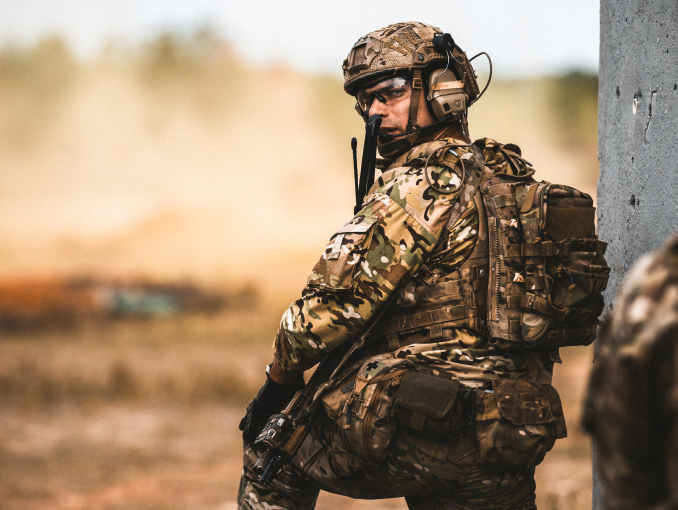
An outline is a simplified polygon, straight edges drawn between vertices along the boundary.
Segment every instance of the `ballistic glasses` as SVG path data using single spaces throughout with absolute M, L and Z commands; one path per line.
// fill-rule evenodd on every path
M 411 88 L 410 79 L 400 76 L 390 78 L 381 80 L 362 89 L 356 94 L 356 109 L 360 115 L 366 118 L 369 112 L 375 98 L 387 106 L 391 106 L 401 99 Z

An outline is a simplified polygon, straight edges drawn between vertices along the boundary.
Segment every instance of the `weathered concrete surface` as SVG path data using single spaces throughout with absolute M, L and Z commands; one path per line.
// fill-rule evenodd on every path
M 612 273 L 606 294 L 607 303 L 611 301 L 627 271 L 642 254 L 661 245 L 665 238 L 678 230 L 678 0 L 601 0 L 600 22 L 601 30 L 599 87 L 599 144 L 600 176 L 598 184 L 598 216 L 600 238 L 609 243 L 606 257 L 612 268 Z M 594 477 L 593 508 L 603 510 L 597 482 Z
M 608 290 L 608 298 L 613 295 L 626 271 L 645 252 L 658 247 L 666 237 L 678 229 L 678 0 L 601 0 L 601 53 L 599 83 L 599 144 L 600 176 L 598 184 L 598 215 L 601 238 L 609 243 L 607 258 L 613 270 Z

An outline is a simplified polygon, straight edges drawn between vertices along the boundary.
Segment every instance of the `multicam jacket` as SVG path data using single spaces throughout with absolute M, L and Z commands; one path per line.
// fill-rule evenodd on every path
M 584 413 L 584 424 L 596 441 L 598 471 L 603 487 L 604 505 L 607 510 L 648 509 L 678 509 L 678 236 L 674 236 L 661 250 L 641 259 L 628 275 L 599 336 L 596 356 L 590 380 Z
M 452 225 L 446 225 L 451 214 L 460 202 L 463 180 L 473 166 L 483 164 L 468 145 L 458 140 L 444 139 L 419 145 L 400 157 L 385 170 L 368 194 L 359 213 L 334 234 L 311 274 L 299 300 L 295 301 L 284 315 L 274 345 L 275 357 L 284 369 L 290 371 L 306 370 L 326 356 L 329 351 L 358 337 L 372 317 L 380 311 L 395 292 L 402 292 L 402 287 L 415 276 L 445 275 L 457 269 L 471 253 L 478 242 L 479 232 L 478 208 L 471 200 Z M 399 349 L 399 354 L 431 372 L 444 372 L 470 386 L 498 377 L 523 378 L 543 383 L 550 383 L 553 361 L 557 359 L 557 352 L 533 352 L 521 351 L 504 354 L 495 350 L 484 336 L 467 328 L 447 328 L 445 335 L 420 341 L 415 337 L 391 346 L 385 337 L 381 339 L 382 351 Z

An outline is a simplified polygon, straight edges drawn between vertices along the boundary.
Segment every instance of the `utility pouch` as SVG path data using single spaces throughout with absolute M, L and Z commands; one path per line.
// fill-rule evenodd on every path
M 389 353 L 372 357 L 366 360 L 354 375 L 345 380 L 344 384 L 326 393 L 322 398 L 327 415 L 337 423 L 344 449 L 364 461 L 378 460 L 383 457 L 396 429 L 396 424 L 391 415 L 391 409 L 403 374 L 410 370 L 413 364 L 408 360 L 395 358 Z
M 416 433 L 420 433 L 441 438 L 448 438 L 454 436 L 464 425 L 468 425 L 470 421 L 462 410 L 460 394 L 460 384 L 458 380 L 432 376 L 424 373 L 411 371 L 405 374 L 402 379 L 394 405 L 393 414 L 398 425 Z
M 540 463 L 558 438 L 564 438 L 567 434 L 561 403 L 557 391 L 552 386 L 520 379 L 492 379 L 492 389 L 478 392 L 475 432 L 478 445 L 479 462 L 503 467 L 522 466 L 534 466 Z

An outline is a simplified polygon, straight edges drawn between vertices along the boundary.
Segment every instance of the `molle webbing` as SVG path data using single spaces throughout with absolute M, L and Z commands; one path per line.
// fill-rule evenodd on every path
M 603 257 L 607 245 L 595 237 L 595 211 L 591 197 L 569 186 L 534 181 L 531 176 L 534 171 L 518 152 L 505 150 L 485 141 L 485 162 L 490 165 L 491 178 L 483 183 L 480 188 L 488 219 L 491 277 L 489 288 L 488 323 L 490 342 L 502 349 L 548 349 L 570 345 L 586 345 L 594 339 L 597 318 L 602 311 L 603 302 L 601 293 L 607 282 L 609 268 Z
M 481 322 L 486 315 L 488 259 L 487 236 L 486 222 L 482 203 L 478 190 L 484 177 L 483 155 L 476 147 L 472 146 L 473 153 L 462 154 L 459 160 L 462 166 L 462 188 L 441 236 L 439 244 L 447 243 L 451 230 L 467 209 L 470 202 L 474 201 L 479 218 L 478 225 L 479 230 L 473 250 L 468 258 L 456 271 L 443 275 L 433 267 L 424 268 L 437 276 L 429 278 L 423 277 L 417 280 L 415 290 L 419 303 L 411 308 L 396 308 L 389 318 L 384 321 L 383 333 L 388 336 L 426 331 L 431 340 L 444 336 L 444 331 L 450 328 L 465 328 L 480 332 L 482 328 Z M 448 147 L 452 152 L 453 145 L 444 145 L 430 152 L 429 158 L 439 152 L 443 158 Z
M 535 181 L 532 177 L 534 170 L 520 155 L 520 149 L 514 146 L 503 146 L 491 140 L 481 140 L 473 145 L 475 163 L 484 160 L 486 166 L 475 165 L 465 169 L 463 189 L 440 239 L 441 244 L 454 242 L 449 233 L 473 199 L 478 217 L 478 233 L 471 255 L 455 270 L 450 272 L 435 263 L 425 264 L 412 284 L 414 295 L 413 306 L 393 308 L 380 327 L 392 345 L 426 341 L 452 337 L 454 328 L 465 328 L 488 336 L 489 342 L 501 350 L 524 349 L 550 349 L 571 345 L 588 345 L 595 336 L 597 318 L 603 310 L 603 294 L 609 275 L 609 267 L 603 257 L 607 245 L 595 237 L 595 211 L 591 197 L 570 187 Z M 446 147 L 442 143 L 432 154 Z
M 584 251 L 593 252 L 599 255 L 604 255 L 607 244 L 601 241 L 593 239 L 583 239 L 571 240 L 556 242 L 546 241 L 529 244 L 525 243 L 511 244 L 504 244 L 501 248 L 501 254 L 505 257 L 542 257 L 567 256 L 572 252 L 580 252 Z
M 463 303 L 456 306 L 441 306 L 430 310 L 406 314 L 395 317 L 389 321 L 385 328 L 384 333 L 388 335 L 394 333 L 421 329 L 435 324 L 452 323 L 457 327 L 462 327 L 466 322 L 467 312 L 466 307 Z
M 415 292 L 419 299 L 418 305 L 411 309 L 394 308 L 383 327 L 383 334 L 390 336 L 398 334 L 404 338 L 401 344 L 419 341 L 433 341 L 445 337 L 455 328 L 469 329 L 481 333 L 484 329 L 487 312 L 488 254 L 486 220 L 480 196 L 477 192 L 473 198 L 479 218 L 479 228 L 474 248 L 467 260 L 456 270 L 437 281 L 428 283 L 423 279 L 417 282 Z

